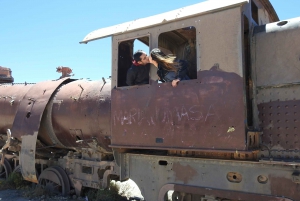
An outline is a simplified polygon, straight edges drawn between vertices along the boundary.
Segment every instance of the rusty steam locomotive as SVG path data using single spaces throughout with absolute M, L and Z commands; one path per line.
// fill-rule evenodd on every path
M 106 188 L 110 179 L 123 180 L 130 178 L 137 183 L 145 199 L 150 201 L 167 200 L 166 193 L 173 191 L 172 200 L 199 201 L 240 200 L 286 200 L 300 200 L 300 124 L 300 89 L 299 85 L 300 59 L 300 18 L 280 21 L 269 0 L 231 0 L 229 1 L 208 1 L 158 15 L 94 31 L 87 35 L 81 43 L 85 43 L 110 36 L 112 37 L 112 78 L 99 81 L 76 80 L 68 78 L 34 84 L 0 84 L 0 131 L 2 147 L 2 177 L 7 176 L 12 170 L 20 171 L 25 179 L 46 186 L 52 185 L 63 194 L 68 194 L 73 188 L 78 195 L 83 187 L 96 188 Z M 133 48 L 137 41 L 151 48 L 159 47 L 189 62 L 189 75 L 192 80 L 182 81 L 175 89 L 168 83 L 158 83 L 155 66 L 150 69 L 149 84 L 137 86 L 125 86 L 126 73 L 131 64 Z M 4 83 L 8 81 L 0 77 Z

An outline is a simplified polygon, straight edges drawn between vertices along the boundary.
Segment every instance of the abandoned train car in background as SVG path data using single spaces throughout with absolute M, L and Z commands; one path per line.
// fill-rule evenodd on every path
M 1 84 L 0 89 L 0 129 L 2 148 L 2 177 L 6 177 L 12 170 L 21 171 L 24 179 L 35 182 L 47 187 L 51 186 L 65 195 L 74 189 L 78 195 L 83 187 L 96 188 L 106 188 L 110 179 L 125 181 L 130 178 L 138 185 L 145 199 L 149 201 L 166 200 L 168 191 L 173 191 L 172 200 L 198 201 L 237 200 L 286 200 L 300 200 L 300 123 L 300 89 L 299 85 L 300 73 L 300 18 L 280 21 L 269 0 L 233 0 L 229 1 L 208 1 L 158 15 L 94 31 L 87 35 L 81 43 L 85 43 L 106 37 L 112 36 L 112 80 L 90 81 L 66 78 L 34 84 Z M 161 83 L 157 81 L 156 69 L 153 65 L 150 70 L 149 84 L 137 86 L 125 86 L 126 73 L 131 64 L 133 49 L 137 41 L 151 49 L 157 47 L 188 61 L 190 80 L 181 82 L 175 89 L 168 83 Z

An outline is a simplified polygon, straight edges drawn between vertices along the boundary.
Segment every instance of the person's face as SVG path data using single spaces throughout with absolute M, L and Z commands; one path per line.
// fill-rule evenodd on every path
M 137 62 L 140 63 L 138 64 L 145 65 L 149 63 L 149 56 L 148 58 L 147 54 L 142 54 L 140 57 L 141 60 Z
M 149 57 L 149 63 L 152 63 L 153 65 L 153 60 L 150 54 Z
M 151 55 L 149 55 L 149 62 L 155 66 L 157 67 L 157 62 L 156 61 L 152 59 Z

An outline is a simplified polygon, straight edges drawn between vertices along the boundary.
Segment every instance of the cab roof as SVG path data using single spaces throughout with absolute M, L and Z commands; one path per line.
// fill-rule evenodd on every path
M 226 8 L 240 6 L 244 4 L 249 3 L 249 0 L 228 0 L 224 1 L 211 0 L 192 5 L 184 7 L 171 11 L 156 15 L 127 22 L 120 24 L 108 27 L 103 28 L 93 31 L 87 35 L 85 37 L 80 43 L 88 43 L 88 42 L 107 37 L 133 31 L 140 29 L 157 25 L 181 19 L 206 13 L 213 12 Z M 270 15 L 271 19 L 274 21 L 278 21 L 278 17 L 269 0 L 260 0 L 260 1 Z

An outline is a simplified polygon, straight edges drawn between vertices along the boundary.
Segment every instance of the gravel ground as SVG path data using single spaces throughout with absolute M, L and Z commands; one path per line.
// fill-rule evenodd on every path
M 41 196 L 37 196 L 31 199 L 24 196 L 23 195 L 25 192 L 25 190 L 13 190 L 9 189 L 7 190 L 1 190 L 0 193 L 0 201 L 48 201 L 52 200 L 63 201 L 86 201 L 86 199 L 81 197 L 73 199 L 74 198 L 69 197 L 55 196 L 51 196 L 51 197 L 43 195 Z
M 19 190 L 1 190 L 0 193 L 0 200 L 3 201 L 9 200 L 16 201 L 27 201 L 30 199 L 27 199 L 22 196 L 22 192 Z
M 48 201 L 52 200 L 63 201 L 85 201 L 89 200 L 87 198 L 74 196 L 75 197 L 73 197 L 51 196 L 51 197 L 43 195 L 41 196 L 36 196 L 32 198 L 29 198 L 22 195 L 26 194 L 26 190 L 13 190 L 7 189 L 9 190 L 0 190 L 0 201 L 29 201 Z M 129 199 L 130 198 L 136 197 L 138 199 L 131 199 L 133 200 L 140 201 L 138 200 L 143 200 L 143 196 L 141 194 L 140 190 L 132 180 L 129 180 L 125 182 L 116 182 L 116 183 L 120 188 L 120 192 Z

